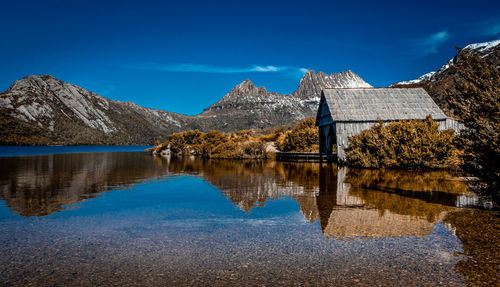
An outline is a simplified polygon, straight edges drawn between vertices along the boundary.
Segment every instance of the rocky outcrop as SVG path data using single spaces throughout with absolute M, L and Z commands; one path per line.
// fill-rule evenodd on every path
M 201 114 L 194 117 L 195 120 L 194 125 L 198 125 L 201 130 L 214 129 L 225 131 L 230 131 L 253 128 L 264 128 L 289 124 L 291 122 L 310 116 L 312 111 L 304 103 L 301 99 L 288 95 L 284 95 L 267 91 L 264 87 L 256 87 L 250 80 L 246 80 L 235 87 L 219 101 L 204 110 Z

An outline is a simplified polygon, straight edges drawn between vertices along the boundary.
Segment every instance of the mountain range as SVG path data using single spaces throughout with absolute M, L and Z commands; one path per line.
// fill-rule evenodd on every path
M 59 80 L 49 75 L 31 75 L 16 81 L 4 92 L 0 94 L 0 144 L 120 144 L 124 145 L 141 144 L 151 144 L 158 140 L 163 140 L 172 132 L 194 129 L 205 131 L 215 129 L 226 132 L 254 128 L 264 128 L 288 124 L 294 121 L 315 115 L 322 88 L 372 87 L 351 71 L 328 74 L 321 72 L 316 73 L 311 70 L 303 76 L 296 91 L 287 95 L 267 91 L 264 87 L 257 87 L 248 79 L 238 85 L 216 103 L 208 107 L 199 115 L 189 116 L 156 109 L 145 108 L 130 102 L 120 102 L 111 100 L 77 86 Z
M 49 75 L 31 75 L 16 81 L 4 92 L 0 93 L 0 144 L 19 145 L 36 145 L 112 144 L 128 145 L 139 144 L 152 144 L 157 141 L 163 141 L 172 132 L 196 129 L 207 131 L 214 129 L 225 132 L 256 128 L 262 129 L 275 126 L 288 125 L 294 121 L 315 115 L 322 88 L 354 88 L 371 86 L 352 71 L 328 74 L 311 70 L 306 72 L 300 81 L 297 90 L 287 95 L 267 91 L 265 87 L 257 87 L 248 79 L 233 88 L 217 102 L 206 108 L 199 115 L 189 116 L 161 110 L 142 107 L 131 102 L 120 102 L 111 100 L 72 84 L 61 81 Z M 447 110 L 447 98 L 451 94 L 460 92 L 457 87 L 458 77 L 456 70 L 449 68 L 464 60 L 456 55 L 436 71 L 425 74 L 417 79 L 394 84 L 390 87 L 423 87 L 443 110 Z M 498 69 L 500 62 L 500 40 L 474 44 L 464 47 L 479 53 L 486 61 L 490 69 Z

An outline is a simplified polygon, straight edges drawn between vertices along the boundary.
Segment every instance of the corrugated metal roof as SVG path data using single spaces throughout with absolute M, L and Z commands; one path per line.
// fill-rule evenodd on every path
M 425 119 L 427 115 L 431 115 L 433 119 L 445 119 L 447 117 L 427 93 L 424 89 L 420 88 L 354 88 L 350 89 L 323 89 L 322 96 L 326 100 L 334 121 L 375 121 L 379 119 L 386 121 L 417 119 Z

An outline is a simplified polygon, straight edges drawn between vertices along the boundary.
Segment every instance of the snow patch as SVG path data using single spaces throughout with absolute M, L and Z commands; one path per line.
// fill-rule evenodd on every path
M 405 81 L 399 82 L 392 85 L 391 86 L 399 85 L 403 85 L 416 84 L 421 82 L 427 80 L 431 79 L 436 72 L 432 71 L 432 72 L 427 73 L 421 76 L 417 79 Z
M 496 40 L 487 42 L 480 43 L 476 43 L 467 45 L 464 49 L 470 49 L 477 50 L 482 53 L 483 53 L 492 48 L 495 47 L 500 44 L 500 40 Z
M 486 42 L 480 43 L 476 43 L 467 45 L 464 49 L 470 49 L 478 51 L 480 53 L 485 53 L 490 49 L 500 44 L 500 40 L 495 40 L 493 41 Z M 439 69 L 437 73 L 440 73 L 446 70 L 452 66 L 453 66 L 453 58 L 452 58 L 444 65 Z M 486 56 L 488 55 L 483 55 L 483 59 Z

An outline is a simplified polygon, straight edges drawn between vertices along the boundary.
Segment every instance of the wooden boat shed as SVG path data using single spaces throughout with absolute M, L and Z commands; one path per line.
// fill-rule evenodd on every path
M 454 119 L 447 117 L 423 88 L 347 88 L 342 89 L 323 89 L 316 117 L 316 124 L 319 128 L 320 155 L 325 154 L 330 161 L 332 157 L 332 146 L 337 145 L 337 158 L 339 162 L 345 161 L 345 149 L 349 146 L 348 138 L 372 127 L 379 119 L 385 122 L 416 119 L 423 120 L 429 115 L 440 124 L 440 129 L 454 129 L 457 133 L 460 129 L 460 124 Z

